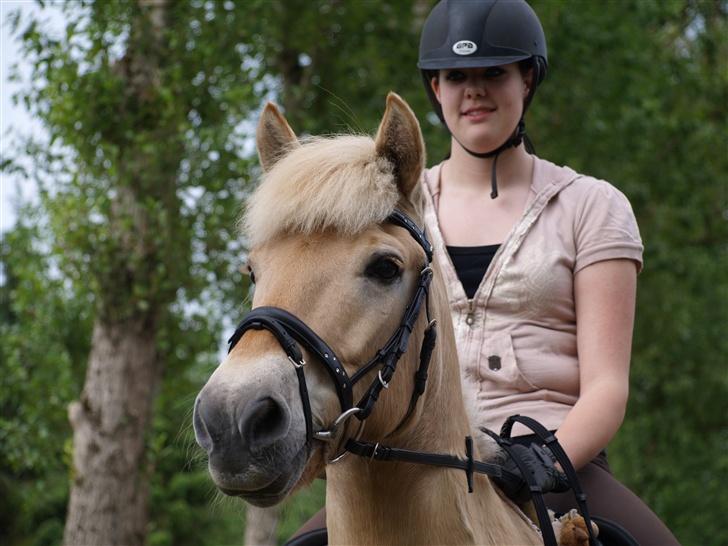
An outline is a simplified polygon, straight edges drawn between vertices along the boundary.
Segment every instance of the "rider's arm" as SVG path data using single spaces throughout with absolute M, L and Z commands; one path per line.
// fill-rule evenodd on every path
M 596 262 L 575 273 L 574 294 L 576 304 L 577 342 L 579 365 L 580 391 L 579 399 L 567 416 L 556 434 L 575 467 L 579 469 L 594 458 L 608 443 L 617 431 L 623 420 L 628 396 L 630 359 L 635 307 L 637 270 L 635 262 L 625 258 Z

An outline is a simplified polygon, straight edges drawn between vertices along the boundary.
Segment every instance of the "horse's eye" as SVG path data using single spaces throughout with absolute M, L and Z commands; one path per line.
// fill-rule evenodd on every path
M 248 264 L 241 268 L 241 272 L 242 272 L 248 275 L 252 284 L 255 284 L 256 281 L 254 272 L 252 268 L 249 264 Z
M 381 282 L 389 283 L 394 281 L 401 276 L 401 270 L 399 264 L 391 257 L 378 257 L 367 266 L 366 273 L 367 276 Z

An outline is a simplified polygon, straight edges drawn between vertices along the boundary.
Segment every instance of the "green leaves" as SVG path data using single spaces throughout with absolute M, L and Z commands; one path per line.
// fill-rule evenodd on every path
M 20 495 L 21 514 L 12 525 L 37 542 L 49 541 L 63 523 L 68 457 L 62 450 L 69 432 L 65 406 L 81 389 L 93 317 L 159 314 L 158 346 L 165 375 L 148 443 L 153 517 L 150 544 L 194 544 L 240 540 L 240 511 L 226 506 L 210 512 L 207 501 L 213 494 L 201 465 L 189 465 L 189 411 L 194 395 L 214 367 L 225 328 L 239 318 L 248 293 L 248 279 L 238 272 L 246 251 L 234 228 L 243 199 L 259 174 L 251 139 L 257 113 L 265 99 L 276 99 L 299 134 L 375 130 L 390 89 L 407 98 L 421 121 L 432 165 L 449 150 L 449 136 L 433 119 L 416 64 L 420 26 L 434 1 L 247 0 L 243 2 L 170 2 L 163 32 L 155 37 L 134 2 L 64 2 L 65 28 L 56 34 L 40 22 L 11 14 L 9 27 L 22 41 L 25 60 L 32 68 L 31 83 L 17 97 L 48 130 L 48 141 L 24 140 L 2 160 L 3 172 L 27 173 L 41 187 L 42 211 L 24 211 L 25 221 L 2 239 L 0 355 L 4 381 L 0 394 L 3 479 Z M 549 72 L 528 113 L 527 128 L 540 156 L 610 181 L 629 195 L 647 248 L 640 281 L 630 404 L 627 419 L 609 454 L 617 473 L 653 506 L 686 545 L 728 542 L 715 508 L 728 504 L 722 484 L 728 462 L 728 431 L 723 402 L 728 391 L 725 369 L 728 281 L 725 122 L 728 117 L 728 26 L 725 2 L 634 0 L 599 2 L 533 0 L 549 41 Z M 281 537 L 293 530 L 312 506 L 288 510 Z M 49 486 L 54 502 L 42 506 L 26 478 Z
M 38 239 L 41 229 L 30 225 L 37 213 L 28 208 L 23 211 L 17 227 L 11 232 L 4 235 L 0 248 L 3 265 L 3 283 L 0 289 L 0 313 L 3 318 L 0 328 L 0 359 L 2 367 L 3 387 L 0 397 L 0 440 L 3 446 L 0 466 L 18 473 L 44 473 L 47 467 L 59 468 L 62 439 L 69 429 L 66 417 L 66 406 L 79 386 L 78 368 L 73 361 L 83 357 L 88 349 L 87 333 L 89 326 L 89 301 L 86 296 L 73 300 L 64 283 L 53 271 L 52 262 L 44 245 Z
M 728 378 L 724 363 L 728 349 L 724 333 L 728 320 L 727 306 L 718 304 L 728 296 L 725 242 L 728 238 L 725 185 L 728 155 L 717 150 L 726 148 L 725 127 L 728 111 L 725 63 L 717 60 L 712 47 L 728 55 L 726 7 L 719 2 L 668 2 L 570 3 L 541 2 L 534 5 L 546 27 L 550 52 L 550 74 L 535 98 L 528 126 L 538 150 L 543 156 L 613 182 L 628 195 L 636 213 L 645 247 L 645 271 L 640 275 L 632 368 L 632 386 L 627 418 L 610 451 L 610 460 L 619 475 L 658 512 L 684 544 L 720 543 L 728 540 L 714 509 L 728 500 L 716 485 L 726 464 L 728 424 L 721 406 L 728 390 Z M 686 470 L 700 467 L 701 480 L 685 479 Z
M 33 217 L 44 229 L 21 225 L 3 240 L 2 310 L 9 322 L 2 324 L 0 350 L 5 380 L 0 398 L 3 477 L 7 470 L 10 488 L 20 491 L 20 508 L 9 526 L 16 530 L 10 541 L 29 536 L 38 541 L 59 542 L 66 506 L 57 514 L 42 513 L 22 477 L 30 474 L 36 481 L 61 484 L 61 502 L 65 504 L 69 460 L 63 450 L 70 432 L 65 406 L 79 394 L 89 347 L 92 321 L 97 317 L 112 321 L 133 317 L 158 324 L 159 367 L 169 373 L 159 403 L 160 426 L 149 437 L 151 460 L 177 461 L 177 466 L 158 464 L 153 483 L 163 492 L 167 481 L 194 479 L 197 489 L 194 505 L 162 495 L 154 510 L 156 521 L 150 542 L 170 535 L 174 544 L 198 544 L 206 536 L 219 542 L 231 542 L 241 524 L 233 519 L 222 528 L 207 504 L 211 487 L 203 468 L 188 469 L 186 462 L 190 446 L 178 442 L 177 431 L 188 424 L 192 398 L 216 361 L 224 312 L 237 308 L 245 295 L 239 284 L 240 247 L 233 231 L 248 176 L 248 159 L 241 146 L 240 121 L 257 102 L 257 94 L 241 65 L 243 56 L 227 26 L 240 27 L 244 9 L 212 9 L 213 19 L 207 18 L 209 3 L 174 3 L 161 38 L 141 19 L 135 3 L 64 4 L 67 19 L 64 33 L 54 35 L 39 22 L 15 23 L 22 30 L 23 50 L 32 72 L 30 85 L 18 95 L 48 132 L 48 142 L 22 141 L 3 164 L 4 170 L 30 164 L 29 173 L 41 189 L 42 213 Z M 200 195 L 183 201 L 186 189 L 200 187 Z M 193 86 L 194 75 L 203 71 L 202 86 Z M 188 37 L 194 34 L 199 48 L 189 48 Z M 222 276 L 214 291 L 208 286 Z

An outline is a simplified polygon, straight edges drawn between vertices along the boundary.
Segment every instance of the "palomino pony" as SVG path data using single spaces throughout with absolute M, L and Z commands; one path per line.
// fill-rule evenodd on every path
M 195 403 L 194 422 L 197 441 L 208 452 L 211 477 L 221 491 L 260 506 L 275 505 L 297 487 L 326 472 L 327 529 L 332 544 L 543 544 L 537 528 L 481 474 L 474 475 L 473 493 L 469 493 L 463 471 L 401 462 L 382 462 L 349 454 L 334 463 L 352 437 L 410 450 L 466 456 L 465 437 L 472 434 L 462 395 L 456 350 L 445 288 L 436 262 L 427 267 L 432 249 L 418 226 L 422 225 L 420 176 L 424 165 L 424 147 L 418 121 L 404 101 L 392 93 L 375 139 L 358 135 L 311 139 L 302 144 L 274 105 L 267 104 L 258 125 L 257 144 L 264 175 L 247 208 L 244 225 L 250 246 L 249 265 L 256 286 L 251 315 L 231 338 L 231 351 L 200 392 Z M 433 348 L 425 333 L 433 318 L 440 325 L 425 384 L 419 376 L 420 398 L 414 396 L 421 347 Z M 391 369 L 373 366 L 392 344 L 392 332 L 397 332 L 395 345 L 405 338 Z M 486 460 L 493 456 L 496 445 L 480 438 L 471 455 Z M 350 401 L 369 400 L 365 411 Z M 423 297 L 422 284 L 430 284 L 428 297 Z

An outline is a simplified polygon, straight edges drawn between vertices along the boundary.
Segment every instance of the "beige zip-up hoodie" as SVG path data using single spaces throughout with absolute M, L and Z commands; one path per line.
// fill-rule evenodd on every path
M 477 424 L 498 431 L 508 415 L 518 414 L 532 416 L 551 430 L 557 429 L 579 396 L 579 380 L 573 279 L 578 270 L 598 261 L 621 258 L 633 259 L 641 270 L 643 247 L 634 214 L 626 197 L 607 182 L 578 174 L 570 168 L 558 166 L 535 157 L 531 193 L 525 212 L 500 247 L 472 299 L 467 298 L 447 252 L 439 226 L 437 212 L 440 184 L 440 164 L 423 173 L 425 200 L 425 221 L 447 284 L 464 388 L 472 390 L 476 401 Z M 516 424 L 514 434 L 527 434 L 528 430 Z

